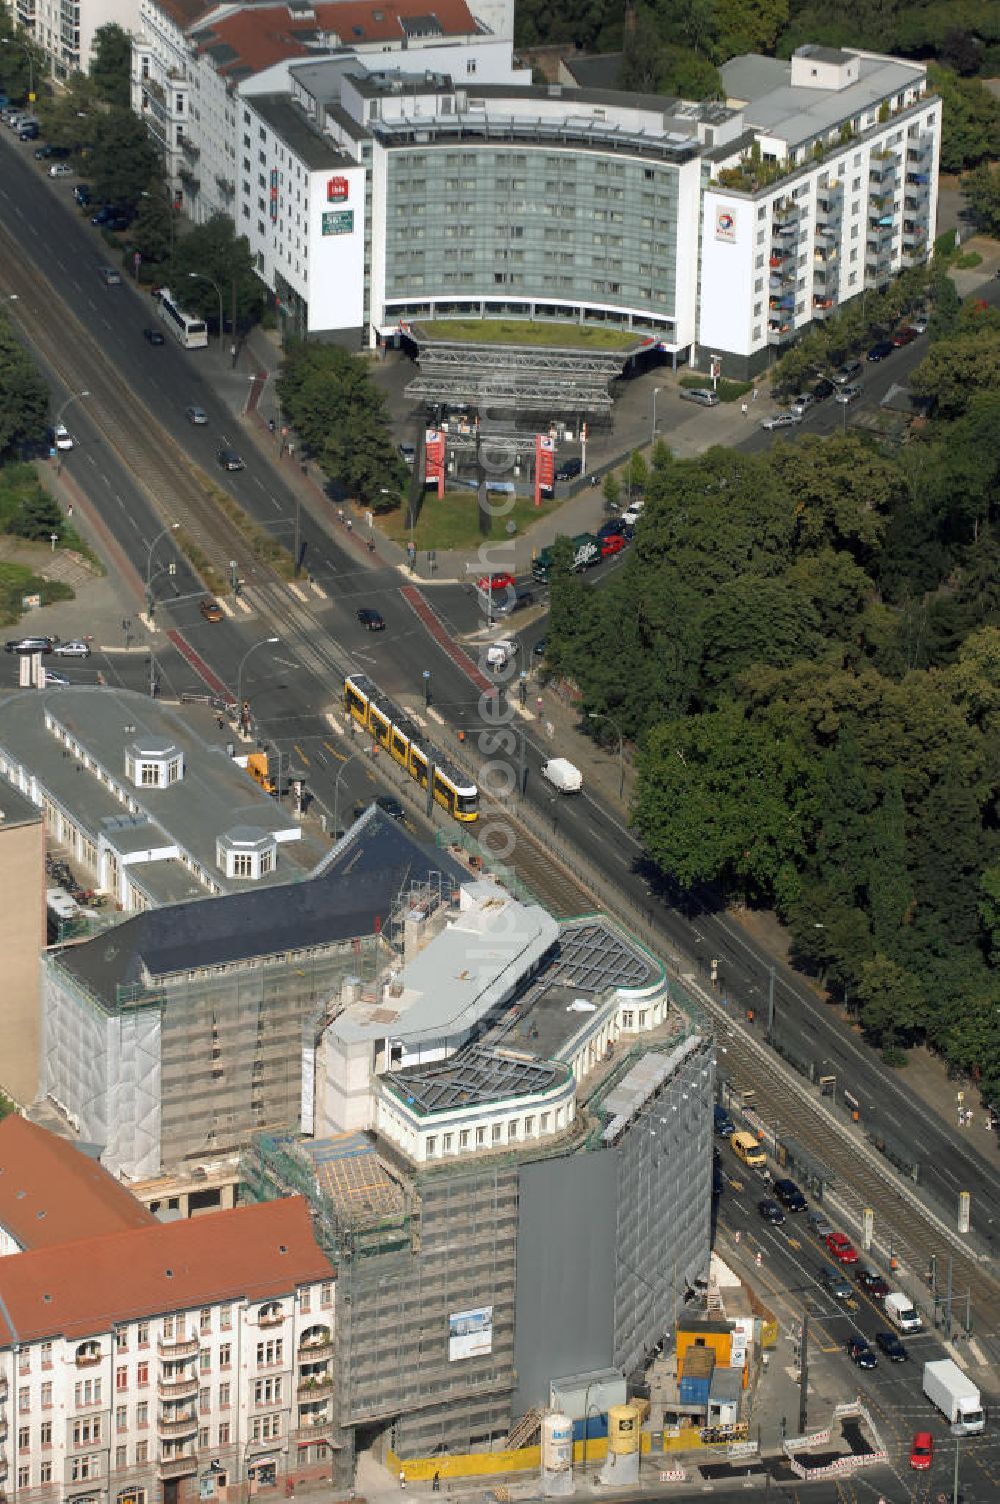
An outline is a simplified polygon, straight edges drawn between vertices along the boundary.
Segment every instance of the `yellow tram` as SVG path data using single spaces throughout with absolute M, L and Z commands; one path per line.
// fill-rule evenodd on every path
M 433 771 L 433 798 L 458 821 L 474 822 L 479 816 L 479 790 L 474 782 L 451 765 L 410 718 L 382 693 L 366 675 L 356 674 L 345 677 L 343 701 L 347 714 L 370 733 L 375 743 L 381 747 L 426 790 L 429 765 Z

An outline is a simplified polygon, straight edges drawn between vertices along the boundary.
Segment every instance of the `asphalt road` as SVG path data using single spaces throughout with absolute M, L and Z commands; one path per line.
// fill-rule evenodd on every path
M 160 619 L 182 632 L 226 685 L 250 696 L 260 729 L 288 761 L 303 764 L 312 789 L 329 810 L 338 798 L 342 821 L 347 800 L 366 797 L 382 784 L 382 774 L 358 757 L 349 764 L 327 716 L 339 708 L 339 682 L 345 665 L 366 671 L 393 697 L 415 709 L 422 704 L 422 674 L 431 673 L 435 711 L 451 729 L 482 730 L 480 695 L 463 670 L 426 630 L 400 592 L 401 576 L 391 568 L 370 569 L 354 549 L 318 527 L 303 509 L 301 521 L 306 563 L 327 598 L 301 604 L 277 587 L 264 593 L 257 615 L 210 626 L 200 618 L 196 586 L 181 564 L 175 579 L 161 576 L 164 543 L 156 546 L 153 575 Z M 72 180 L 43 181 L 28 151 L 3 133 L 0 214 L 23 254 L 31 256 L 129 383 L 190 455 L 233 491 L 247 510 L 288 542 L 296 500 L 273 461 L 249 440 L 232 412 L 233 396 L 241 381 L 223 364 L 177 346 L 149 347 L 140 332 L 151 319 L 149 301 L 128 286 L 106 289 L 97 272 L 108 256 L 98 235 L 71 205 Z M 987 1236 L 1000 1221 L 1000 1172 L 972 1142 L 912 1099 L 904 1081 L 879 1063 L 791 969 L 774 967 L 777 1026 L 802 1057 L 833 1064 L 839 1085 L 878 1109 L 921 1153 L 921 1185 L 947 1208 L 954 1208 L 958 1189 L 972 1189 L 974 1223 Z M 614 813 L 586 793 L 570 801 L 553 794 L 538 773 L 549 751 L 528 731 L 524 740 L 528 798 L 553 829 L 573 842 L 631 901 L 648 912 L 676 950 L 694 956 L 706 974 L 715 959 L 722 992 L 759 1012 L 768 993 L 771 959 L 722 912 L 682 912 L 648 880 L 639 847 Z M 136 481 L 99 434 L 86 413 L 98 392 L 66 414 L 78 445 L 67 461 L 144 578 L 150 549 L 162 525 Z M 919 342 L 896 353 L 866 381 L 866 400 L 906 373 L 923 353 Z M 231 443 L 247 458 L 247 470 L 227 477 L 213 463 L 220 443 Z M 386 633 L 368 635 L 354 619 L 361 605 L 377 607 L 387 619 Z M 192 428 L 183 415 L 189 402 L 203 405 L 211 419 L 205 429 Z M 832 403 L 810 415 L 796 434 L 828 420 Z M 466 596 L 439 602 L 446 617 L 465 609 Z M 772 440 L 756 431 L 745 440 L 749 448 Z M 31 308 L 18 308 L 17 317 L 30 330 Z M 273 633 L 282 640 L 275 646 L 263 642 Z M 468 630 L 464 614 L 455 628 Z

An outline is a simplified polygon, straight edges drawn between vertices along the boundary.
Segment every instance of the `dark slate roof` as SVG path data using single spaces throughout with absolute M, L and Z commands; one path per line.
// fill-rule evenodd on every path
M 146 975 L 159 978 L 198 969 L 281 954 L 288 951 L 325 946 L 369 935 L 387 921 L 401 891 L 439 871 L 452 881 L 468 880 L 470 874 L 443 851 L 422 844 L 400 823 L 373 806 L 331 851 L 308 881 L 194 901 L 143 912 L 83 944 L 65 948 L 59 955 L 60 964 L 109 1007 L 115 1007 L 118 987 L 142 984 Z
M 562 59 L 562 65 L 574 80 L 578 87 L 589 90 L 615 90 L 619 88 L 624 61 L 624 53 L 618 52 L 593 55 L 576 54 Z

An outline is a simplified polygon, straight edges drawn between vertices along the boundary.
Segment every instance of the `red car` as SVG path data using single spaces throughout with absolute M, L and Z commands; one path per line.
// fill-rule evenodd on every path
M 615 534 L 605 536 L 601 540 L 601 554 L 602 558 L 612 556 L 622 551 L 626 545 L 626 540 L 622 536 Z
M 902 347 L 914 341 L 918 336 L 916 331 L 909 327 L 903 327 L 894 332 L 891 338 L 891 342 L 894 347 Z
M 852 1244 L 845 1234 L 838 1232 L 831 1232 L 825 1239 L 827 1248 L 839 1263 L 846 1265 L 858 1263 L 858 1255 Z
M 509 588 L 514 588 L 516 584 L 515 578 L 511 573 L 500 572 L 487 576 L 480 577 L 477 583 L 479 590 L 489 593 L 499 591 Z
M 926 1470 L 931 1467 L 933 1458 L 933 1437 L 931 1433 L 923 1431 L 915 1433 L 912 1443 L 910 1457 L 910 1467 L 917 1470 Z

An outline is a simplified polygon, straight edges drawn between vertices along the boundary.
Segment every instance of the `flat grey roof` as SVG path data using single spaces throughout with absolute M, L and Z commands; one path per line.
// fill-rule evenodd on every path
M 305 875 L 325 849 L 303 835 L 301 825 L 258 786 L 226 752 L 228 737 L 222 735 L 206 706 L 187 706 L 182 709 L 131 691 L 98 686 L 75 686 L 40 690 L 21 690 L 0 697 L 0 746 L 26 779 L 32 779 L 94 839 L 109 821 L 116 843 L 121 840 L 128 851 L 168 842 L 189 855 L 223 891 L 243 891 L 247 880 L 228 879 L 216 863 L 216 838 L 234 827 L 251 825 L 278 835 L 281 845 L 275 869 L 260 880 L 260 886 L 276 887 Z M 162 789 L 136 786 L 125 777 L 125 749 L 150 743 L 171 744 L 184 754 L 184 777 Z M 177 859 L 165 860 L 162 887 L 152 866 L 149 872 L 149 889 L 154 901 L 169 902 L 176 891 L 175 876 L 166 871 Z M 96 770 L 103 769 L 138 807 L 135 812 L 128 810 Z M 60 732 L 82 748 L 97 766 L 88 768 L 78 756 L 68 754 Z M 189 894 L 210 896 L 197 877 L 187 871 Z M 146 836 L 132 834 L 129 826 L 139 831 L 143 820 L 148 822 Z
M 42 816 L 41 811 L 32 801 L 8 784 L 0 781 L 0 829 L 39 822 Z
M 249 95 L 246 103 L 267 122 L 275 133 L 304 164 L 308 169 L 318 171 L 351 164 L 351 159 L 338 150 L 334 142 L 320 132 L 286 94 Z
M 116 1007 L 118 986 L 141 985 L 147 973 L 155 980 L 195 970 L 327 946 L 376 934 L 388 920 L 403 889 L 443 874 L 449 885 L 462 880 L 463 871 L 446 853 L 426 846 L 373 805 L 332 850 L 314 876 L 296 884 L 221 896 L 145 911 L 87 942 L 61 950 L 58 961 L 111 1009 Z
M 622 52 L 594 55 L 575 55 L 562 59 L 562 66 L 572 77 L 577 87 L 588 90 L 597 89 L 616 89 L 620 81 L 624 59 Z
M 732 59 L 720 69 L 727 98 L 747 101 L 744 110 L 747 124 L 764 133 L 775 135 L 794 148 L 839 125 L 926 77 L 924 67 L 894 59 L 860 56 L 858 81 L 839 90 L 791 85 L 791 63 L 751 55 Z
M 521 904 L 491 881 L 463 882 L 463 908 L 402 970 L 398 998 L 388 994 L 375 1004 L 354 1004 L 333 1025 L 339 1037 L 349 1040 L 392 1038 L 415 1042 L 465 1036 L 518 986 L 550 950 L 558 937 L 558 923 L 541 906 Z

